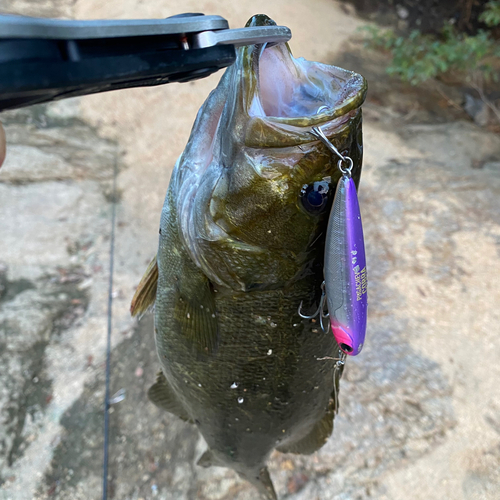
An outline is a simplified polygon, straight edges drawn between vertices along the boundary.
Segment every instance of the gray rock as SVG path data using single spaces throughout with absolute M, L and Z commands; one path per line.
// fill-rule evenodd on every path
M 57 431 L 59 416 L 78 395 L 78 386 L 86 375 L 90 347 L 97 324 L 94 318 L 106 304 L 107 277 L 102 271 L 108 256 L 109 246 L 106 240 L 110 226 L 110 206 L 106 197 L 118 151 L 115 144 L 99 137 L 93 129 L 74 116 L 78 109 L 76 100 L 65 105 L 44 105 L 7 113 L 2 116 L 8 142 L 8 157 L 0 173 L 1 225 L 0 252 L 3 260 L 0 266 L 0 405 L 1 413 L 0 438 L 0 498 L 24 499 L 39 481 L 35 471 L 44 469 L 50 461 L 52 446 L 60 437 Z
M 489 122 L 490 116 L 490 109 L 482 99 L 473 96 L 469 93 L 465 94 L 465 99 L 464 108 L 467 113 L 474 121 L 477 125 L 482 127 L 486 126 Z
M 3 416 L 0 431 L 0 479 L 8 477 L 8 468 L 23 456 L 24 451 L 43 429 L 43 414 L 53 398 L 51 377 L 47 371 L 45 355 L 49 343 L 55 342 L 62 331 L 69 328 L 84 314 L 88 304 L 86 293 L 78 290 L 75 283 L 61 283 L 58 277 L 47 277 L 34 283 L 24 279 L 13 281 L 6 280 L 3 297 L 0 301 L 0 404 Z

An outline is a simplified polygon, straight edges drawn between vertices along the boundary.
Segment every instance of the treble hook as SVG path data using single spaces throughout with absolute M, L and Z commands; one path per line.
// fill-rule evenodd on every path
M 336 378 L 337 374 L 345 363 L 346 355 L 343 351 L 339 350 L 339 358 L 337 358 L 337 362 L 335 364 L 333 372 L 333 381 L 334 403 L 334 410 L 336 416 L 339 410 L 339 398 L 338 391 L 336 382 Z M 339 383 L 340 381 L 340 375 L 339 377 Z
M 322 292 L 319 305 L 317 311 L 312 315 L 306 315 L 301 312 L 303 302 L 302 300 L 299 306 L 298 311 L 299 316 L 304 319 L 312 319 L 319 316 L 320 321 L 320 325 L 323 332 L 328 333 L 330 328 L 330 324 L 328 320 L 325 327 L 324 320 L 329 317 L 329 313 L 324 314 L 324 308 L 326 300 L 326 296 L 325 281 L 323 281 L 321 287 Z

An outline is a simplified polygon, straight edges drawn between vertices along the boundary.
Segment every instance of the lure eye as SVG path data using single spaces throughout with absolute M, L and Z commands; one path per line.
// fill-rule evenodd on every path
M 330 188 L 328 181 L 318 181 L 311 184 L 307 184 L 302 187 L 300 194 L 300 198 L 302 205 L 307 212 L 314 214 L 322 213 L 327 208 Z

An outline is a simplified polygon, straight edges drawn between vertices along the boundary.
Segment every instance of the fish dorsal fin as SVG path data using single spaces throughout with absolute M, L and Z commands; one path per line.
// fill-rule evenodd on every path
M 153 306 L 156 299 L 156 295 L 158 278 L 158 274 L 157 257 L 155 256 L 151 261 L 138 286 L 131 302 L 130 311 L 132 316 L 141 315 L 145 313 L 149 307 Z
M 156 382 L 152 385 L 148 391 L 148 397 L 156 406 L 173 414 L 185 421 L 192 422 L 189 416 L 172 389 L 161 370 L 157 375 Z

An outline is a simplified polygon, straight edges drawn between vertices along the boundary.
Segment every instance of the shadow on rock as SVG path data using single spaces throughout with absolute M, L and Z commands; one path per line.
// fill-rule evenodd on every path
M 112 353 L 111 378 L 111 394 L 125 388 L 126 399 L 110 407 L 109 498 L 149 498 L 162 487 L 172 493 L 168 498 L 184 499 L 195 498 L 193 489 L 197 485 L 193 482 L 195 451 L 199 435 L 195 428 L 158 409 L 147 399 L 146 391 L 154 381 L 159 365 L 156 355 L 153 336 L 153 318 L 148 314 L 138 325 L 132 336 L 124 340 Z M 46 485 L 39 498 L 79 499 L 100 498 L 103 467 L 103 424 L 104 366 L 92 383 L 86 386 L 82 395 L 64 415 L 61 421 L 64 431 L 60 442 L 55 451 L 50 470 L 46 472 Z
M 87 292 L 78 289 L 77 285 L 80 279 L 76 279 L 71 282 L 61 282 L 57 276 L 47 276 L 34 282 L 24 279 L 9 281 L 7 277 L 7 266 L 2 265 L 0 269 L 0 378 L 3 390 L 0 394 L 0 406 L 3 410 L 2 424 L 0 434 L 0 485 L 9 473 L 9 468 L 22 456 L 27 446 L 37 438 L 41 418 L 52 398 L 52 381 L 47 373 L 46 360 L 46 350 L 51 342 L 56 342 L 62 331 L 69 328 L 84 314 L 88 304 Z

